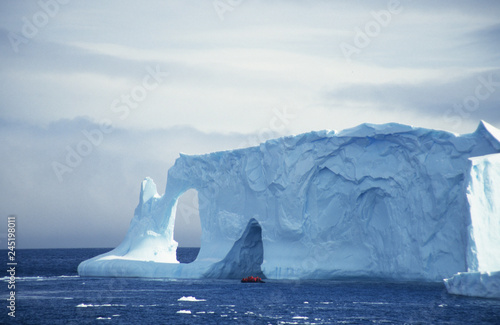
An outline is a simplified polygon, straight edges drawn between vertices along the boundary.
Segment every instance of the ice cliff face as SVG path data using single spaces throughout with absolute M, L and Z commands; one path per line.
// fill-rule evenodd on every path
M 471 223 L 469 227 L 469 234 L 467 250 L 467 260 L 468 272 L 461 272 L 448 279 L 445 279 L 445 284 L 449 292 L 454 294 L 495 298 L 500 298 L 500 153 L 486 156 L 471 158 L 467 192 L 468 203 L 470 211 Z
M 261 272 L 266 278 L 327 278 L 360 277 L 439 281 L 458 272 L 465 271 L 474 263 L 490 268 L 490 256 L 495 252 L 481 249 L 499 238 L 494 235 L 485 242 L 470 243 L 469 236 L 477 238 L 475 222 L 471 223 L 471 201 L 479 195 L 490 196 L 487 190 L 467 194 L 471 172 L 471 158 L 500 153 L 500 132 L 483 121 L 474 133 L 460 136 L 445 132 L 394 124 L 378 125 L 364 125 L 338 133 L 331 131 L 315 132 L 268 141 L 257 147 L 193 156 L 181 155 L 169 171 L 165 193 L 160 197 L 152 180 L 146 179 L 142 185 L 140 202 L 124 242 L 113 251 L 84 262 L 78 268 L 80 275 L 94 276 L 237 277 L 247 272 Z M 176 245 L 173 236 L 177 198 L 188 189 L 198 190 L 202 232 L 201 249 L 196 261 L 190 264 L 175 264 Z M 498 206 L 492 207 L 479 198 L 478 209 L 497 209 L 490 215 L 491 223 L 499 219 Z
M 483 272 L 494 270 L 500 270 L 500 154 L 487 155 L 487 156 L 471 158 L 471 167 L 467 194 L 471 217 L 471 224 L 469 228 L 468 257 L 468 270 Z

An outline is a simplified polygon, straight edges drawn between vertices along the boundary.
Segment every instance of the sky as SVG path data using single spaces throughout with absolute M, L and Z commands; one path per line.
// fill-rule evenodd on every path
M 116 247 L 124 237 L 138 201 L 141 181 L 148 176 L 154 179 L 161 195 L 165 189 L 167 172 L 180 153 L 195 154 L 252 146 L 271 138 L 325 129 L 340 130 L 361 124 L 395 122 L 459 133 L 472 133 L 482 119 L 500 128 L 500 1 L 303 1 L 293 0 L 93 1 L 59 0 L 21 1 L 0 1 L 0 217 L 0 245 L 6 246 L 7 216 L 17 215 L 17 247 L 24 248 Z M 174 237 L 182 247 L 199 246 L 200 231 L 196 191 L 190 190 L 180 198 Z

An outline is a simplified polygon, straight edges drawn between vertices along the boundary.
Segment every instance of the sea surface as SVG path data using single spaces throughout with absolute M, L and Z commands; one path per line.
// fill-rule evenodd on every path
M 81 261 L 105 252 L 110 249 L 43 249 L 39 250 L 17 250 L 16 283 L 16 304 L 15 319 L 8 316 L 7 301 L 9 295 L 7 274 L 5 270 L 0 295 L 3 305 L 0 320 L 1 324 L 227 324 L 462 324 L 500 324 L 500 300 L 484 299 L 449 295 L 442 283 L 397 283 L 370 281 L 284 281 L 268 280 L 263 284 L 241 283 L 237 280 L 196 280 L 117 278 L 82 278 L 77 275 L 77 266 Z M 185 263 L 195 260 L 198 248 L 178 248 L 178 260 Z M 1 261 L 7 266 L 7 251 L 3 250 Z

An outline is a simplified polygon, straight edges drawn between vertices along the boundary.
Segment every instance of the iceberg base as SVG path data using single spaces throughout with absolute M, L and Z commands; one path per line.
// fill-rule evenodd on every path
M 493 272 L 470 272 L 458 273 L 448 279 L 444 279 L 444 283 L 447 289 L 450 294 L 478 297 L 491 298 L 500 298 L 500 271 Z

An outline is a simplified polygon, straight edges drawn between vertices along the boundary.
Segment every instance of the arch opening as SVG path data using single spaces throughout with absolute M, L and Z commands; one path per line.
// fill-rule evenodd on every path
M 189 189 L 180 196 L 177 200 L 177 206 L 175 214 L 174 232 L 173 230 L 174 240 L 178 243 L 177 252 L 177 260 L 181 263 L 191 263 L 197 258 L 201 244 L 201 225 L 199 211 L 198 191 L 194 189 Z

